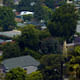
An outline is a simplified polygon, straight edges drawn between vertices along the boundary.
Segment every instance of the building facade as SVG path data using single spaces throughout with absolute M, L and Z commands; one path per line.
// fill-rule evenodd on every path
M 3 0 L 0 0 L 0 6 L 3 6 Z

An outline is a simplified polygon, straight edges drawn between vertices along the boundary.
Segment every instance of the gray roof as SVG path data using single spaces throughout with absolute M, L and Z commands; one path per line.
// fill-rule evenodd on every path
M 17 23 L 17 26 L 22 27 L 27 26 L 25 24 L 21 23 Z
M 77 25 L 76 32 L 80 33 L 80 25 Z
M 25 67 L 32 66 L 37 66 L 35 67 L 39 66 L 40 63 L 33 58 L 34 57 L 28 56 L 20 56 L 22 57 L 18 57 L 9 59 L 3 61 L 2 64 L 4 64 L 5 67 L 10 70 L 10 69 L 18 67 L 23 67 L 21 68 Z
M 1 39 L 0 38 L 0 43 L 3 43 L 5 41 Z

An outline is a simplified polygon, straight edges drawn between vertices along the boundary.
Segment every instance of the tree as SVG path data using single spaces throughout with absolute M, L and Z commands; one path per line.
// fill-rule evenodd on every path
M 65 65 L 67 67 L 65 68 L 65 75 L 67 74 L 71 79 L 70 80 L 72 80 L 72 78 L 75 78 L 77 80 L 77 78 L 79 77 L 80 56 L 76 56 L 76 57 L 75 56 L 71 56 L 71 58 L 70 58 Z M 69 57 L 69 56 L 68 56 Z M 68 59 L 68 58 L 67 58 Z M 74 76 L 74 77 L 73 77 Z
M 63 0 L 40 0 L 45 3 L 44 4 L 50 8 L 54 9 L 58 6 L 60 6 L 64 4 L 66 2 Z
M 4 31 L 8 30 L 12 30 L 16 25 L 14 19 L 14 13 L 11 11 L 13 10 L 7 7 L 0 7 L 0 28 Z
M 33 7 L 36 3 L 38 1 L 34 0 L 21 0 L 18 6 L 17 5 L 17 10 L 20 11 L 25 10 L 29 11 L 33 11 L 34 9 L 34 7 Z M 26 4 L 27 4 L 27 5 L 26 6 Z
M 74 54 L 75 52 L 74 56 L 80 56 L 80 46 L 76 46 L 74 50 Z
M 47 38 L 46 38 L 42 40 L 41 41 L 41 46 L 40 44 L 41 49 L 44 54 L 52 54 L 50 53 L 58 54 L 62 53 L 61 42 L 59 38 L 55 38 L 49 37 Z
M 43 76 L 41 72 L 39 71 L 35 71 L 37 72 L 32 72 L 31 74 L 27 75 L 27 76 L 26 80 L 43 80 Z
M 47 24 L 49 30 L 52 35 L 52 36 L 57 37 L 63 37 L 64 39 L 68 39 L 70 37 L 75 33 L 77 21 L 77 12 L 76 14 L 74 6 L 69 4 L 66 4 L 62 6 L 58 8 L 57 8 L 53 14 L 52 19 L 48 22 L 48 26 Z
M 15 57 L 22 55 L 21 54 L 19 46 L 18 47 L 17 43 L 13 42 L 14 43 L 7 43 L 3 45 L 3 59 Z
M 41 58 L 41 54 L 40 53 L 30 49 L 26 48 L 25 47 L 24 54 L 25 55 L 29 55 L 35 58 L 36 59 L 40 59 Z
M 6 76 L 5 79 L 8 80 L 26 80 L 26 71 L 25 71 L 21 68 L 17 68 L 10 70 L 7 74 L 6 72 Z
M 34 18 L 38 20 L 45 20 L 45 22 L 46 22 L 51 19 L 52 13 L 53 15 L 53 10 L 45 5 L 42 4 L 44 3 L 39 2 L 35 4 L 34 7 Z
M 53 10 L 50 8 L 46 6 L 42 6 L 43 12 L 43 18 L 46 22 L 52 18 Z
M 26 20 L 31 21 L 33 19 L 33 15 L 29 14 L 30 15 L 23 15 L 23 16 L 24 21 L 28 21 Z
M 11 6 L 10 7 L 14 5 L 14 0 L 3 0 L 3 4 L 7 6 Z
M 38 29 L 36 29 L 34 25 L 28 25 L 24 27 L 21 31 L 22 31 L 22 35 L 17 38 L 16 40 L 18 43 L 20 47 L 24 49 L 26 47 L 34 50 L 38 50 L 39 48 L 39 41 L 40 43 L 39 38 L 39 33 L 40 33 Z
M 34 18 L 38 20 L 39 20 L 43 19 L 44 13 L 43 15 L 43 10 L 41 2 L 37 2 L 34 6 Z
M 48 29 L 43 29 L 45 30 L 41 30 L 40 33 L 40 39 L 41 41 L 46 38 L 51 37 L 51 35 Z
M 62 80 L 61 78 L 62 74 L 62 63 L 64 60 L 63 56 L 57 54 L 53 55 L 55 54 L 49 54 L 51 55 L 46 55 L 42 57 L 40 61 L 41 61 L 41 65 L 40 68 L 43 75 L 44 80 L 57 80 L 61 79 Z
M 76 79 L 80 79 L 80 68 L 78 68 L 76 76 Z

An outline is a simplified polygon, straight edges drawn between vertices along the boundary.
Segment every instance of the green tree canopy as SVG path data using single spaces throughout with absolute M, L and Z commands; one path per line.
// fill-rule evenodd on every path
M 12 43 L 7 43 L 3 45 L 3 59 L 15 57 L 22 55 L 21 54 L 19 46 L 14 42 Z
M 49 37 L 47 38 L 46 38 L 42 40 L 41 41 L 41 49 L 44 54 L 49 54 L 53 53 L 54 54 L 58 54 L 62 53 L 62 49 L 61 46 L 62 40 L 61 42 L 59 38 L 55 38 Z
M 32 72 L 31 74 L 27 75 L 27 76 L 26 80 L 43 80 L 43 76 L 41 72 L 39 71 L 35 71 L 37 72 Z
M 14 13 L 11 11 L 13 10 L 7 7 L 0 7 L 0 29 L 2 30 L 6 30 L 4 31 L 9 30 L 11 30 L 16 26 L 14 18 Z
M 26 72 L 21 68 L 17 68 L 10 70 L 7 74 L 6 72 L 6 76 L 5 79 L 8 80 L 26 80 Z
M 41 54 L 40 53 L 30 49 L 26 48 L 25 47 L 24 54 L 25 55 L 29 55 L 35 58 L 36 59 L 40 59 L 41 58 Z
M 24 27 L 21 31 L 22 31 L 22 35 L 17 38 L 16 40 L 19 44 L 20 47 L 24 49 L 26 47 L 30 48 L 31 49 L 38 50 L 39 48 L 39 41 L 40 43 L 39 38 L 39 33 L 40 33 L 38 29 L 36 29 L 34 25 L 28 25 Z
M 3 0 L 3 4 L 7 6 L 8 6 L 12 7 L 10 6 L 14 5 L 14 0 Z
M 75 56 L 80 56 L 80 46 L 76 46 L 74 50 L 75 55 L 74 53 Z
M 38 20 L 39 20 L 43 19 L 44 13 L 43 15 L 43 10 L 41 2 L 39 2 L 35 4 L 34 7 L 34 18 Z
M 62 68 L 61 70 L 62 63 L 64 60 L 63 56 L 62 56 L 58 54 L 53 55 L 55 54 L 53 54 L 49 54 L 51 55 L 46 55 L 41 58 L 41 68 L 40 66 L 44 79 L 45 80 L 59 80 L 61 78 L 61 74 Z
M 53 15 L 53 10 L 47 6 L 42 4 L 40 1 L 39 3 L 35 4 L 34 7 L 34 18 L 38 20 L 45 20 L 45 22 L 46 22 L 51 19 L 52 13 Z
M 30 15 L 23 15 L 24 22 L 25 21 L 31 21 L 33 19 L 33 15 L 29 14 Z
M 66 39 L 67 39 L 73 35 L 75 33 L 77 21 L 77 13 L 74 11 L 76 11 L 73 5 L 67 4 L 64 5 L 56 9 L 54 13 L 53 12 L 52 20 L 48 22 L 48 26 L 47 24 L 49 30 L 52 35 L 52 36 L 57 37 L 62 37 Z
M 18 6 L 17 5 L 17 10 L 20 11 L 25 10 L 29 11 L 33 11 L 34 7 L 33 7 L 36 3 L 36 2 L 40 0 L 35 1 L 37 0 L 21 0 Z M 26 4 L 27 4 L 27 5 L 26 6 Z
M 54 9 L 55 8 L 58 6 L 60 6 L 64 4 L 65 2 L 65 0 L 42 0 L 40 1 L 44 2 L 44 4 L 50 8 Z
M 43 18 L 45 21 L 46 22 L 52 18 L 53 10 L 50 8 L 44 5 L 42 5 L 43 13 L 42 12 Z

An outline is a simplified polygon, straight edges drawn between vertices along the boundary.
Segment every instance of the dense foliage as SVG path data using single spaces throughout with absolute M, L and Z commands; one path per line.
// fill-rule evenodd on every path
M 17 41 L 20 47 L 24 49 L 26 47 L 27 47 L 31 49 L 38 50 L 39 48 L 39 30 L 36 29 L 34 25 L 29 25 L 25 27 L 20 31 L 22 31 L 22 35 L 17 38 Z
M 3 0 L 6 7 L 0 7 L 0 31 L 13 30 L 16 25 L 14 19 L 15 16 L 11 9 L 12 8 L 14 9 L 15 7 L 19 12 L 22 11 L 30 11 L 34 12 L 34 15 L 25 15 L 21 17 L 23 17 L 25 22 L 30 21 L 38 23 L 44 21 L 42 22 L 46 25 L 47 23 L 47 27 L 45 30 L 41 30 L 39 29 L 43 26 L 26 25 L 25 27 L 18 28 L 20 29 L 22 34 L 20 36 L 16 36 L 13 38 L 13 42 L 9 43 L 4 43 L 1 45 L 0 46 L 0 50 L 3 50 L 3 54 L 0 58 L 0 63 L 3 57 L 3 59 L 4 59 L 21 56 L 25 55 L 29 55 L 40 61 L 39 71 L 34 72 L 30 74 L 27 74 L 23 69 L 19 68 L 13 69 L 6 73 L 6 80 L 63 80 L 62 78 L 63 76 L 67 76 L 70 80 L 77 80 L 77 78 L 80 80 L 80 76 L 79 78 L 80 72 L 80 46 L 71 46 L 70 50 L 70 54 L 69 51 L 67 55 L 64 59 L 64 57 L 62 54 L 63 41 L 64 39 L 66 40 L 71 39 L 70 37 L 74 35 L 76 29 L 77 21 L 77 12 L 74 6 L 69 4 L 63 4 L 66 3 L 62 0 L 21 0 L 19 4 L 20 5 L 14 5 L 14 0 Z M 3 36 L 2 36 L 1 39 L 5 39 L 3 40 L 10 39 Z M 11 8 L 9 8 L 7 7 L 11 7 Z M 24 24 L 23 22 L 22 24 Z M 64 74 L 63 72 L 64 70 Z
M 16 25 L 14 19 L 14 13 L 13 13 L 11 8 L 5 7 L 0 7 L 0 31 L 5 31 L 14 29 L 14 28 Z
M 39 71 L 35 71 L 37 72 L 32 72 L 32 73 L 28 75 L 26 80 L 43 80 L 43 76 L 41 72 Z
M 59 6 L 63 5 L 65 2 L 64 0 L 40 0 L 43 1 L 45 5 L 46 5 L 50 8 L 54 9 Z
M 17 68 L 10 70 L 6 75 L 5 79 L 8 80 L 26 80 L 26 72 L 21 68 Z
M 48 23 L 48 28 L 53 37 L 57 37 L 55 36 L 59 37 L 63 37 L 64 39 L 68 39 L 69 38 L 73 35 L 74 35 L 76 29 L 77 19 L 77 12 L 76 14 L 75 9 L 73 5 L 66 4 L 56 9 L 52 17 L 52 21 L 51 19 Z
M 56 54 L 55 55 L 53 54 L 49 55 L 46 55 L 41 58 L 41 64 L 40 68 L 43 74 L 43 76 L 44 80 L 57 80 L 61 79 L 62 80 L 62 76 L 61 78 L 62 74 L 62 65 L 64 61 L 63 56 Z
M 27 73 L 24 69 L 20 68 L 13 68 L 15 69 L 11 69 L 8 73 L 7 71 L 5 79 L 8 80 L 43 80 L 43 76 L 41 72 L 40 71 L 36 71 L 29 74 L 27 74 Z
M 17 10 L 20 11 L 24 10 L 25 12 L 25 10 L 29 11 L 33 11 L 34 7 L 33 7 L 36 3 L 36 2 L 40 0 L 35 1 L 37 0 L 21 0 L 18 6 L 17 5 Z M 27 4 L 27 5 L 26 6 L 26 4 Z
M 10 43 L 4 43 L 3 47 L 2 51 L 3 49 L 3 59 L 15 57 L 22 55 L 21 54 L 19 46 L 14 42 Z
M 3 4 L 6 6 L 12 7 L 14 4 L 14 0 L 3 0 Z

